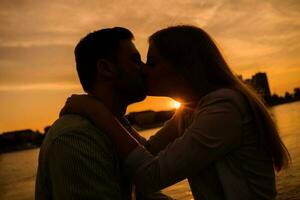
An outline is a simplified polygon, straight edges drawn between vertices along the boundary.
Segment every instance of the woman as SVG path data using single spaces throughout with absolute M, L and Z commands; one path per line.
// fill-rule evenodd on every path
M 150 36 L 147 62 L 144 71 L 148 87 L 148 95 L 167 96 L 183 102 L 183 106 L 164 127 L 147 141 L 143 140 L 134 133 L 129 133 L 102 104 L 87 96 L 74 96 L 65 104 L 64 113 L 77 113 L 89 116 L 95 125 L 103 129 L 115 143 L 121 156 L 124 160 L 126 173 L 131 177 L 136 186 L 137 190 L 146 193 L 159 190 L 187 178 L 195 199 L 275 199 L 276 191 L 274 170 L 279 171 L 284 167 L 288 166 L 290 157 L 288 152 L 281 140 L 275 125 L 262 101 L 234 76 L 215 44 L 208 34 L 200 28 L 192 26 L 174 26 L 159 31 Z

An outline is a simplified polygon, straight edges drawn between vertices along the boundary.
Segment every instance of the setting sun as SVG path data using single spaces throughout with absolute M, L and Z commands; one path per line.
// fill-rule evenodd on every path
M 180 108 L 181 104 L 180 102 L 174 101 L 174 106 L 176 109 Z

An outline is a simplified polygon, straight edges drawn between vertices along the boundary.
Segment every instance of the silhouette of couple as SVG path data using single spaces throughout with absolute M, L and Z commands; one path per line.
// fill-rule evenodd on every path
M 76 66 L 79 78 L 86 95 L 72 95 L 67 101 L 60 114 L 60 118 L 50 128 L 40 149 L 39 162 L 36 184 L 36 199 L 172 199 L 159 191 L 187 178 L 194 198 L 211 200 L 226 199 L 275 199 L 276 194 L 275 177 L 275 170 L 279 171 L 289 165 L 289 154 L 280 137 L 273 121 L 261 99 L 235 77 L 212 39 L 205 31 L 198 27 L 187 25 L 181 25 L 166 28 L 156 32 L 149 37 L 149 46 L 146 65 L 141 60 L 140 55 L 133 42 L 133 35 L 129 30 L 119 27 L 103 29 L 90 33 L 79 41 L 75 49 Z M 142 101 L 147 95 L 171 97 L 181 102 L 182 106 L 164 126 L 148 140 L 139 135 L 130 125 L 124 117 L 127 106 L 135 102 Z

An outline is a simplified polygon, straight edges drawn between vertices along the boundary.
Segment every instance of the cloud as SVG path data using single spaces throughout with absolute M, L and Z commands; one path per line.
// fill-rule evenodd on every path
M 300 0 L 183 0 L 88 0 L 60 0 L 50 1 L 28 0 L 1 0 L 0 10 L 0 103 L 3 116 L 0 120 L 0 130 L 8 130 L 26 128 L 37 128 L 41 129 L 47 124 L 55 119 L 66 98 L 73 93 L 81 93 L 81 89 L 75 68 L 73 49 L 79 39 L 91 31 L 105 27 L 122 26 L 129 28 L 135 35 L 135 42 L 144 58 L 147 50 L 147 39 L 149 35 L 158 30 L 167 26 L 181 24 L 190 24 L 199 26 L 206 30 L 217 42 L 235 73 L 242 74 L 246 79 L 258 71 L 267 71 L 272 92 L 281 94 L 300 86 Z M 153 105 L 152 109 L 160 110 L 167 109 L 170 99 L 162 98 L 148 99 L 144 102 L 130 106 L 129 111 L 149 109 L 148 105 Z
M 81 88 L 82 87 L 78 84 L 74 84 L 66 83 L 61 82 L 63 83 L 52 83 L 36 84 L 18 85 L 0 85 L 0 92 L 4 92 L 19 91 L 23 91 L 44 90 L 51 90 L 55 91 L 60 90 L 80 90 Z
M 203 1 L 199 2 L 190 0 L 185 2 L 168 0 L 164 1 L 157 0 L 149 1 L 136 0 L 118 1 L 117 0 L 111 1 L 73 1 L 69 0 L 51 1 L 32 1 L 19 0 L 18 3 L 6 0 L 2 0 L 0 10 L 0 22 L 2 26 L 0 27 L 1 45 L 14 46 L 19 45 L 36 45 L 49 43 L 52 44 L 71 44 L 81 36 L 92 30 L 103 27 L 112 26 L 124 26 L 134 30 L 139 35 L 149 34 L 154 31 L 167 25 L 188 22 L 188 23 L 199 22 L 205 24 L 221 1 L 211 2 L 213 1 Z
M 257 66 L 275 67 L 283 70 L 284 66 L 276 65 L 276 60 L 284 60 L 281 65 L 290 66 L 295 66 L 299 63 L 300 45 L 298 41 L 300 37 L 300 2 L 296 0 L 288 0 L 284 1 L 274 0 L 263 1 L 257 0 L 189 0 L 183 1 L 167 0 L 163 1 L 157 0 L 148 1 L 138 0 L 126 0 L 122 1 L 114 0 L 94 0 L 90 1 L 76 0 L 41 1 L 31 0 L 1 0 L 0 10 L 0 84 L 23 83 L 29 84 L 33 83 L 58 82 L 68 80 L 73 83 L 78 83 L 77 76 L 74 67 L 73 48 L 80 38 L 93 30 L 105 27 L 120 26 L 127 27 L 135 33 L 137 47 L 141 50 L 143 56 L 147 52 L 147 37 L 155 31 L 170 25 L 183 24 L 192 24 L 202 27 L 210 33 L 222 49 L 235 70 L 242 73 L 257 70 Z
M 0 47 L 0 86 L 3 85 L 19 84 L 21 85 L 25 84 L 40 83 L 63 82 L 78 83 L 76 71 L 74 62 L 73 49 L 74 47 L 63 45 L 47 45 L 49 46 L 11 47 Z

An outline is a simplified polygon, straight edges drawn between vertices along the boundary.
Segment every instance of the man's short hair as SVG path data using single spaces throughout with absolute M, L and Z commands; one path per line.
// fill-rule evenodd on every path
M 75 53 L 76 67 L 80 81 L 84 90 L 84 91 L 88 92 L 95 82 L 96 76 L 97 61 L 100 59 L 106 59 L 116 63 L 118 55 L 117 57 L 119 42 L 122 40 L 133 40 L 134 38 L 133 34 L 129 30 L 125 28 L 119 27 L 115 27 L 113 28 L 108 28 L 89 33 L 88 35 L 81 39 L 75 48 Z

